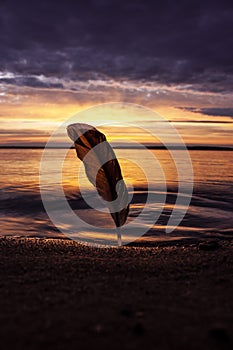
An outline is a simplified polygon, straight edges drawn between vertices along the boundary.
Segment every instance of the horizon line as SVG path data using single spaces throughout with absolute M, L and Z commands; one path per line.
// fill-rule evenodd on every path
M 185 147 L 189 150 L 204 150 L 229 151 L 233 151 L 233 146 L 214 146 L 194 145 L 186 145 Z M 162 145 L 151 145 L 141 144 L 148 149 L 157 150 L 165 150 L 170 149 L 181 150 L 185 149 L 183 145 L 172 145 L 167 147 Z M 28 146 L 22 145 L 18 146 L 10 145 L 0 145 L 0 149 L 45 149 L 45 146 Z M 121 145 L 123 146 L 112 146 L 113 149 L 141 149 L 141 147 L 139 146 L 127 146 Z M 65 149 L 68 147 L 62 146 L 51 146 L 53 147 L 48 147 L 46 148 L 53 149 Z M 70 149 L 75 149 L 75 147 L 71 145 Z

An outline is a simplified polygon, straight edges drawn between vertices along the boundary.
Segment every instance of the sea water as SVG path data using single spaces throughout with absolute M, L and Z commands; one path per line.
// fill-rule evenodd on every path
M 194 178 L 186 178 L 186 184 L 189 188 L 193 187 L 193 192 L 190 198 L 190 204 L 186 214 L 178 226 L 170 233 L 166 232 L 167 224 L 173 210 L 179 189 L 179 178 L 175 162 L 167 150 L 152 150 L 145 152 L 139 149 L 117 149 L 115 151 L 120 163 L 123 175 L 129 190 L 131 201 L 128 222 L 132 222 L 141 214 L 141 224 L 145 229 L 144 239 L 155 241 L 161 241 L 211 237 L 233 237 L 233 217 L 232 213 L 233 199 L 233 151 L 190 150 L 189 154 L 191 158 Z M 44 208 L 41 198 L 41 187 L 39 175 L 41 158 L 43 153 L 43 149 L 0 149 L 1 168 L 0 173 L 0 236 L 42 237 L 49 238 L 67 238 L 63 230 L 59 230 L 51 221 Z M 87 179 L 81 163 L 76 157 L 75 150 L 71 149 L 67 154 L 62 169 L 62 186 L 71 210 L 83 220 L 97 228 L 92 232 L 93 236 L 98 235 L 98 230 L 112 228 L 114 224 L 108 212 L 98 212 L 98 206 L 94 209 L 87 205 L 80 194 L 94 198 L 98 195 Z M 48 163 L 48 172 L 49 180 L 47 184 L 43 184 L 42 190 L 55 199 L 58 186 L 56 174 L 58 170 Z M 155 202 L 149 206 L 152 215 L 162 206 L 162 211 L 153 226 L 148 226 L 147 217 L 142 211 L 147 201 L 148 191 L 154 192 Z M 153 155 L 160 167 L 160 171 L 153 170 L 148 152 Z M 59 157 L 60 149 L 50 150 L 52 161 Z M 161 198 L 165 199 L 164 203 L 157 203 Z M 139 166 L 138 159 L 143 159 Z M 149 180 L 147 174 L 150 173 Z M 162 197 L 158 195 L 162 193 Z

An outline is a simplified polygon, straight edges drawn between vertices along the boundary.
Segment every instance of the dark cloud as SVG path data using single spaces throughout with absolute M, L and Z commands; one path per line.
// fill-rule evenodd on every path
M 208 124 L 212 123 L 217 124 L 232 124 L 233 122 L 233 121 L 229 121 L 215 120 L 211 121 L 207 120 L 185 120 L 185 119 L 181 121 L 177 120 L 173 121 L 170 122 L 179 123 L 185 123 L 200 124 L 200 123 L 203 124 Z
M 168 84 L 187 83 L 196 85 L 196 89 L 223 92 L 232 91 L 233 85 L 233 30 L 232 22 L 233 14 L 233 5 L 231 1 L 178 1 L 164 0 L 160 2 L 156 1 L 130 0 L 121 1 L 113 0 L 57 1 L 47 0 L 35 1 L 23 0 L 19 1 L 5 0 L 0 3 L 0 42 L 1 56 L 0 61 L 1 69 L 26 74 L 40 74 L 67 77 L 75 80 L 93 78 L 100 75 L 120 79 L 138 79 L 153 80 Z
M 205 115 L 211 116 L 228 117 L 233 118 L 233 108 L 204 108 L 186 107 L 180 107 L 180 109 L 196 113 L 199 113 Z
M 44 82 L 40 80 L 36 77 L 32 77 L 22 76 L 24 77 L 6 78 L 2 78 L 0 81 L 1 82 L 7 84 L 15 85 L 20 86 L 25 86 L 35 88 L 53 88 L 64 89 L 63 84 L 59 83 Z

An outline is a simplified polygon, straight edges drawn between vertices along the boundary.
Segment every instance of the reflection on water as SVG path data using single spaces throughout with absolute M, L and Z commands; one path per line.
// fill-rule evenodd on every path
M 180 226 L 171 235 L 165 234 L 165 229 L 176 199 L 178 181 L 176 166 L 166 150 L 155 150 L 151 151 L 158 161 L 159 168 L 152 171 L 151 164 L 147 158 L 147 153 L 142 150 L 116 150 L 122 169 L 123 175 L 132 195 L 132 199 L 128 221 L 133 221 L 141 212 L 147 199 L 147 179 L 145 174 L 149 171 L 152 175 L 149 180 L 150 186 L 153 190 L 155 200 L 150 205 L 149 210 L 155 213 L 160 210 L 159 195 L 164 189 L 163 172 L 167 183 L 167 195 L 166 202 L 157 223 L 147 232 L 146 237 L 151 239 L 162 240 L 209 236 L 229 236 L 233 234 L 233 225 L 232 210 L 233 198 L 232 194 L 233 186 L 233 151 L 190 151 L 194 172 L 194 191 L 189 209 Z M 0 235 L 9 235 L 51 237 L 64 237 L 52 224 L 45 212 L 40 198 L 39 179 L 39 167 L 42 150 L 30 149 L 21 149 L 9 150 L 0 149 L 1 164 L 0 185 Z M 85 174 L 80 167 L 81 163 L 76 157 L 74 150 L 70 150 L 64 163 L 62 176 L 64 191 L 71 207 L 82 219 L 98 227 L 92 234 L 100 239 L 114 226 L 109 214 L 91 209 L 83 200 L 79 193 L 79 186 L 84 193 L 95 198 L 95 191 L 86 178 Z M 55 200 L 57 184 L 54 180 L 56 171 L 53 166 L 53 161 L 59 153 L 59 150 L 52 150 L 52 159 L 48 163 L 48 169 L 49 181 L 45 188 L 51 195 L 51 200 Z M 143 160 L 143 169 L 138 168 L 137 163 L 139 158 Z M 146 213 L 144 213 L 143 225 L 148 225 Z M 78 233 L 81 228 L 76 228 Z M 185 181 L 189 181 L 188 177 Z

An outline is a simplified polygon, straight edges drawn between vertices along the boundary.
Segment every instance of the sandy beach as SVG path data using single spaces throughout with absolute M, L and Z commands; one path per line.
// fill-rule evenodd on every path
M 70 240 L 23 238 L 4 238 L 0 238 L 0 272 L 1 276 L 0 321 L 1 349 L 92 349 L 96 348 L 123 349 L 201 349 L 231 349 L 233 344 L 233 253 L 233 241 L 222 240 L 206 241 L 202 243 L 187 243 L 159 244 L 153 247 L 129 247 L 101 249 L 84 246 Z

